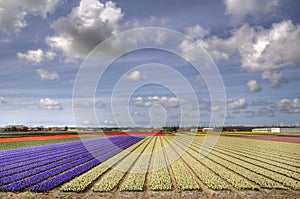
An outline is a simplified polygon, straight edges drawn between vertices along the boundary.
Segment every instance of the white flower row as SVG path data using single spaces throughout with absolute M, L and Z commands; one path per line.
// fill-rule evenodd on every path
M 177 186 L 179 191 L 194 190 L 200 190 L 200 188 L 194 178 L 181 161 L 182 160 L 177 160 L 171 164 L 172 171 L 173 171 Z
M 180 191 L 195 190 L 200 190 L 200 188 L 198 184 L 194 178 L 184 165 L 181 159 L 177 154 L 182 153 L 182 148 L 178 148 L 175 152 L 174 147 L 175 140 L 171 140 L 167 138 L 162 138 L 162 142 L 165 147 L 165 151 L 167 155 L 169 160 L 176 160 L 173 162 L 169 162 L 171 165 L 172 170 L 174 174 L 174 176 L 178 190 Z
M 261 186 L 259 187 L 272 189 L 273 188 L 280 189 L 284 189 L 284 187 L 280 184 L 279 183 L 272 180 L 256 173 L 250 170 L 247 166 L 252 166 L 243 161 L 239 162 L 239 164 L 234 164 L 236 163 L 236 159 L 229 156 L 224 156 L 224 154 L 220 154 L 215 151 L 212 151 L 208 156 L 208 158 L 212 159 L 212 160 L 217 162 L 225 167 L 230 170 L 235 172 L 239 174 L 245 178 Z
M 195 157 L 193 156 L 189 153 L 185 153 L 182 155 L 182 159 L 185 161 L 195 174 L 200 180 L 202 182 L 209 188 L 215 190 L 227 190 L 229 189 L 229 185 L 220 177 L 213 172 L 208 168 L 202 164 L 201 164 L 199 160 L 197 160 L 198 156 Z M 172 145 L 176 151 L 181 149 L 182 148 L 178 146 L 183 144 L 177 142 L 176 143 L 172 143 Z M 192 152 L 191 150 L 187 150 L 187 152 Z
M 269 170 L 269 167 L 271 167 L 267 164 L 262 164 L 264 163 L 258 164 L 258 162 L 257 161 L 243 157 L 235 155 L 236 157 L 233 161 L 237 164 L 247 168 L 248 169 L 254 172 L 264 176 L 268 178 L 272 179 L 284 185 L 296 190 L 300 190 L 300 181 L 296 180 L 281 174 L 274 171 Z M 224 159 L 228 159 L 230 155 L 228 151 L 228 156 L 225 156 Z M 225 153 L 221 154 L 224 156 L 224 154 L 227 155 Z
M 274 171 L 269 170 L 270 165 L 269 165 L 265 163 L 260 163 L 259 161 L 251 159 L 246 157 L 241 154 L 235 154 L 233 155 L 231 151 L 219 150 L 214 149 L 211 153 L 214 154 L 218 153 L 220 157 L 225 160 L 230 160 L 230 161 L 235 163 L 235 165 L 239 165 L 251 171 L 263 176 L 267 178 L 269 178 L 284 185 L 296 190 L 300 190 L 300 183 L 299 181 L 286 176 L 281 174 Z M 267 187 L 271 188 L 271 185 L 265 185 L 263 186 Z M 232 164 L 231 164 L 226 167 L 231 168 L 232 168 Z M 278 185 L 272 188 L 280 188 L 282 187 L 277 187 Z M 217 162 L 221 161 L 218 158 Z M 196 148 L 197 151 L 200 148 Z M 226 163 L 222 165 L 226 166 Z M 259 164 L 259 166 L 256 165 Z
M 285 165 L 284 167 L 297 172 L 297 169 L 299 172 L 299 169 L 300 165 L 299 160 L 295 160 L 292 155 L 288 156 L 282 156 L 279 154 L 275 154 L 268 151 L 258 150 L 255 148 L 250 148 L 238 146 L 224 146 L 218 146 L 223 148 L 221 149 L 235 150 L 233 151 L 241 152 L 248 155 L 252 155 L 254 157 L 260 158 L 264 160 L 262 161 L 269 160 L 273 162 L 273 164 L 281 163 Z M 269 155 L 267 156 L 266 157 L 266 152 Z
M 195 139 L 194 144 L 190 145 L 189 149 L 186 151 L 189 153 L 194 157 L 199 159 L 199 161 L 203 164 L 208 168 L 209 168 L 215 173 L 232 185 L 235 188 L 241 190 L 252 189 L 258 189 L 258 186 L 252 183 L 243 177 L 232 171 L 212 160 L 206 157 L 207 158 L 201 158 L 200 160 L 199 152 L 201 145 L 195 143 L 199 143 L 199 139 Z M 180 144 L 185 144 L 183 143 L 177 143 Z
M 193 157 L 187 153 L 182 156 L 184 162 L 185 160 L 196 175 L 200 180 L 202 182 L 209 188 L 215 190 L 227 190 L 229 189 L 229 185 L 220 177 L 214 173 L 208 168 L 203 165 Z
M 168 191 L 172 190 L 172 183 L 170 175 L 168 170 L 163 151 L 162 144 L 162 138 L 157 136 L 157 140 L 154 149 L 154 155 L 152 167 L 152 171 L 150 185 L 150 189 L 153 191 Z
M 143 191 L 145 183 L 147 173 L 151 157 L 151 153 L 153 149 L 155 142 L 155 137 L 149 137 L 150 141 L 135 163 L 131 169 L 129 174 L 125 181 L 120 188 L 120 191 Z
M 217 148 L 214 149 L 219 150 L 223 152 L 227 152 L 237 156 L 238 157 L 242 158 L 246 158 L 247 160 L 251 160 L 252 163 L 258 166 L 280 173 L 289 177 L 296 178 L 294 179 L 300 180 L 300 173 L 298 173 L 300 168 L 298 167 L 287 165 L 281 162 L 276 162 L 276 160 L 275 158 L 271 160 L 266 158 L 258 157 L 252 154 L 245 152 L 241 150 L 238 151 L 230 149 L 222 148 L 215 149 Z
M 66 191 L 81 192 L 87 189 L 87 187 L 93 183 L 95 181 L 112 166 L 114 165 L 122 159 L 127 155 L 141 144 L 142 143 L 146 141 L 144 140 L 140 141 L 142 142 L 138 142 L 131 146 L 125 150 L 109 159 L 85 173 L 77 177 L 66 183 L 61 187 L 61 191 Z
M 277 157 L 285 157 L 300 161 L 300 148 L 299 144 L 282 142 L 276 142 L 260 140 L 243 139 L 235 138 L 222 137 L 220 144 L 230 146 L 235 146 L 239 148 L 246 148 L 251 149 L 255 151 L 262 151 L 276 156 Z
M 93 191 L 98 192 L 109 192 L 115 189 L 120 182 L 122 180 L 126 173 L 130 168 L 139 156 L 139 155 L 144 149 L 148 144 L 151 141 L 147 137 L 145 142 L 144 142 L 138 147 L 130 153 L 129 154 L 125 159 L 121 160 L 118 164 L 103 176 L 93 187 Z

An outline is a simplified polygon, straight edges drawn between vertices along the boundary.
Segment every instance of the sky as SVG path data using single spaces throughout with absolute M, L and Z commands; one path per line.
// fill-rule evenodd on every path
M 0 0 L 0 126 L 19 124 L 31 126 L 139 126 L 152 127 L 170 125 L 190 126 L 201 125 L 300 125 L 300 47 L 300 2 L 296 0 L 192 0 L 188 1 L 172 0 L 135 1 L 73 0 L 38 0 L 10 1 Z M 146 44 L 152 48 L 130 49 L 134 46 Z M 167 43 L 179 53 L 163 48 Z M 156 27 L 154 37 L 149 27 Z M 182 39 L 177 45 L 175 35 Z M 101 43 L 111 41 L 101 49 Z

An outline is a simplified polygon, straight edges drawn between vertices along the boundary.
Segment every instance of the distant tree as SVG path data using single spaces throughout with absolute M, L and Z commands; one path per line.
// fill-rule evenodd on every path
M 65 126 L 64 129 L 66 131 L 68 131 L 68 126 Z
M 28 131 L 28 127 L 27 126 L 23 126 L 21 131 L 25 131 L 24 132 Z
M 17 127 L 13 126 L 12 125 L 11 130 L 12 132 L 16 132 L 18 130 Z

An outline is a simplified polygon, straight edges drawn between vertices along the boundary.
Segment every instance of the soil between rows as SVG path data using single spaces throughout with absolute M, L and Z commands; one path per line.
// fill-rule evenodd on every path
M 83 198 L 87 199 L 91 198 L 96 199 L 112 199 L 114 194 L 115 193 L 107 193 L 91 192 L 77 193 L 61 192 L 58 190 L 54 190 L 46 193 L 41 193 L 25 192 L 21 193 L 1 192 L 0 197 L 2 199 L 17 199 L 21 198 L 36 199 L 79 199 Z M 300 197 L 300 192 L 280 190 L 264 190 L 264 192 L 256 191 L 241 191 L 237 192 L 223 191 L 212 191 L 212 195 L 208 198 L 233 198 L 240 199 L 252 198 L 263 199 L 267 198 L 282 199 L 295 199 Z M 170 198 L 175 199 L 188 198 L 192 199 L 197 198 L 201 199 L 207 198 L 207 196 L 204 192 L 198 191 L 186 191 L 179 193 L 168 191 L 164 191 L 156 192 L 150 191 L 152 192 L 147 193 L 148 198 Z M 121 192 L 118 194 L 118 198 L 145 198 L 145 192 Z

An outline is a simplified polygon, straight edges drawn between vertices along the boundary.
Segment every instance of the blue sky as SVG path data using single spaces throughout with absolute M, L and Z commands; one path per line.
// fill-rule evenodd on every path
M 25 1 L 12 0 L 0 2 L 0 127 L 12 124 L 38 125 L 51 126 L 77 125 L 100 126 L 128 125 L 127 120 L 141 126 L 155 126 L 179 124 L 186 126 L 195 124 L 195 116 L 200 112 L 200 125 L 209 125 L 213 110 L 218 108 L 211 98 L 209 87 L 205 82 L 208 77 L 204 77 L 197 73 L 190 62 L 172 53 L 156 49 L 145 49 L 127 53 L 116 59 L 99 79 L 96 90 L 92 90 L 93 96 L 83 96 L 72 103 L 73 91 L 80 68 L 84 66 L 84 60 L 90 51 L 105 39 L 132 28 L 157 27 L 172 29 L 193 38 L 194 42 L 179 47 L 184 55 L 192 59 L 196 56 L 192 49 L 200 48 L 206 51 L 214 62 L 221 75 L 226 95 L 226 113 L 225 125 L 299 125 L 300 107 L 300 73 L 300 25 L 299 0 L 222 0 L 204 1 L 200 0 L 182 1 L 171 0 L 157 1 L 107 1 L 87 0 L 61 1 L 57 0 Z M 133 34 L 129 41 L 139 41 L 139 37 Z M 80 114 L 79 122 L 74 119 L 74 111 Z M 96 119 L 88 113 L 91 108 L 95 111 Z M 127 93 L 130 86 L 136 86 L 133 93 Z M 119 93 L 114 103 L 113 96 L 116 89 Z M 186 84 L 187 81 L 193 92 L 187 89 Z M 174 90 L 166 87 L 164 83 L 170 85 Z M 122 47 L 124 42 L 117 44 Z M 117 84 L 122 89 L 118 90 Z

